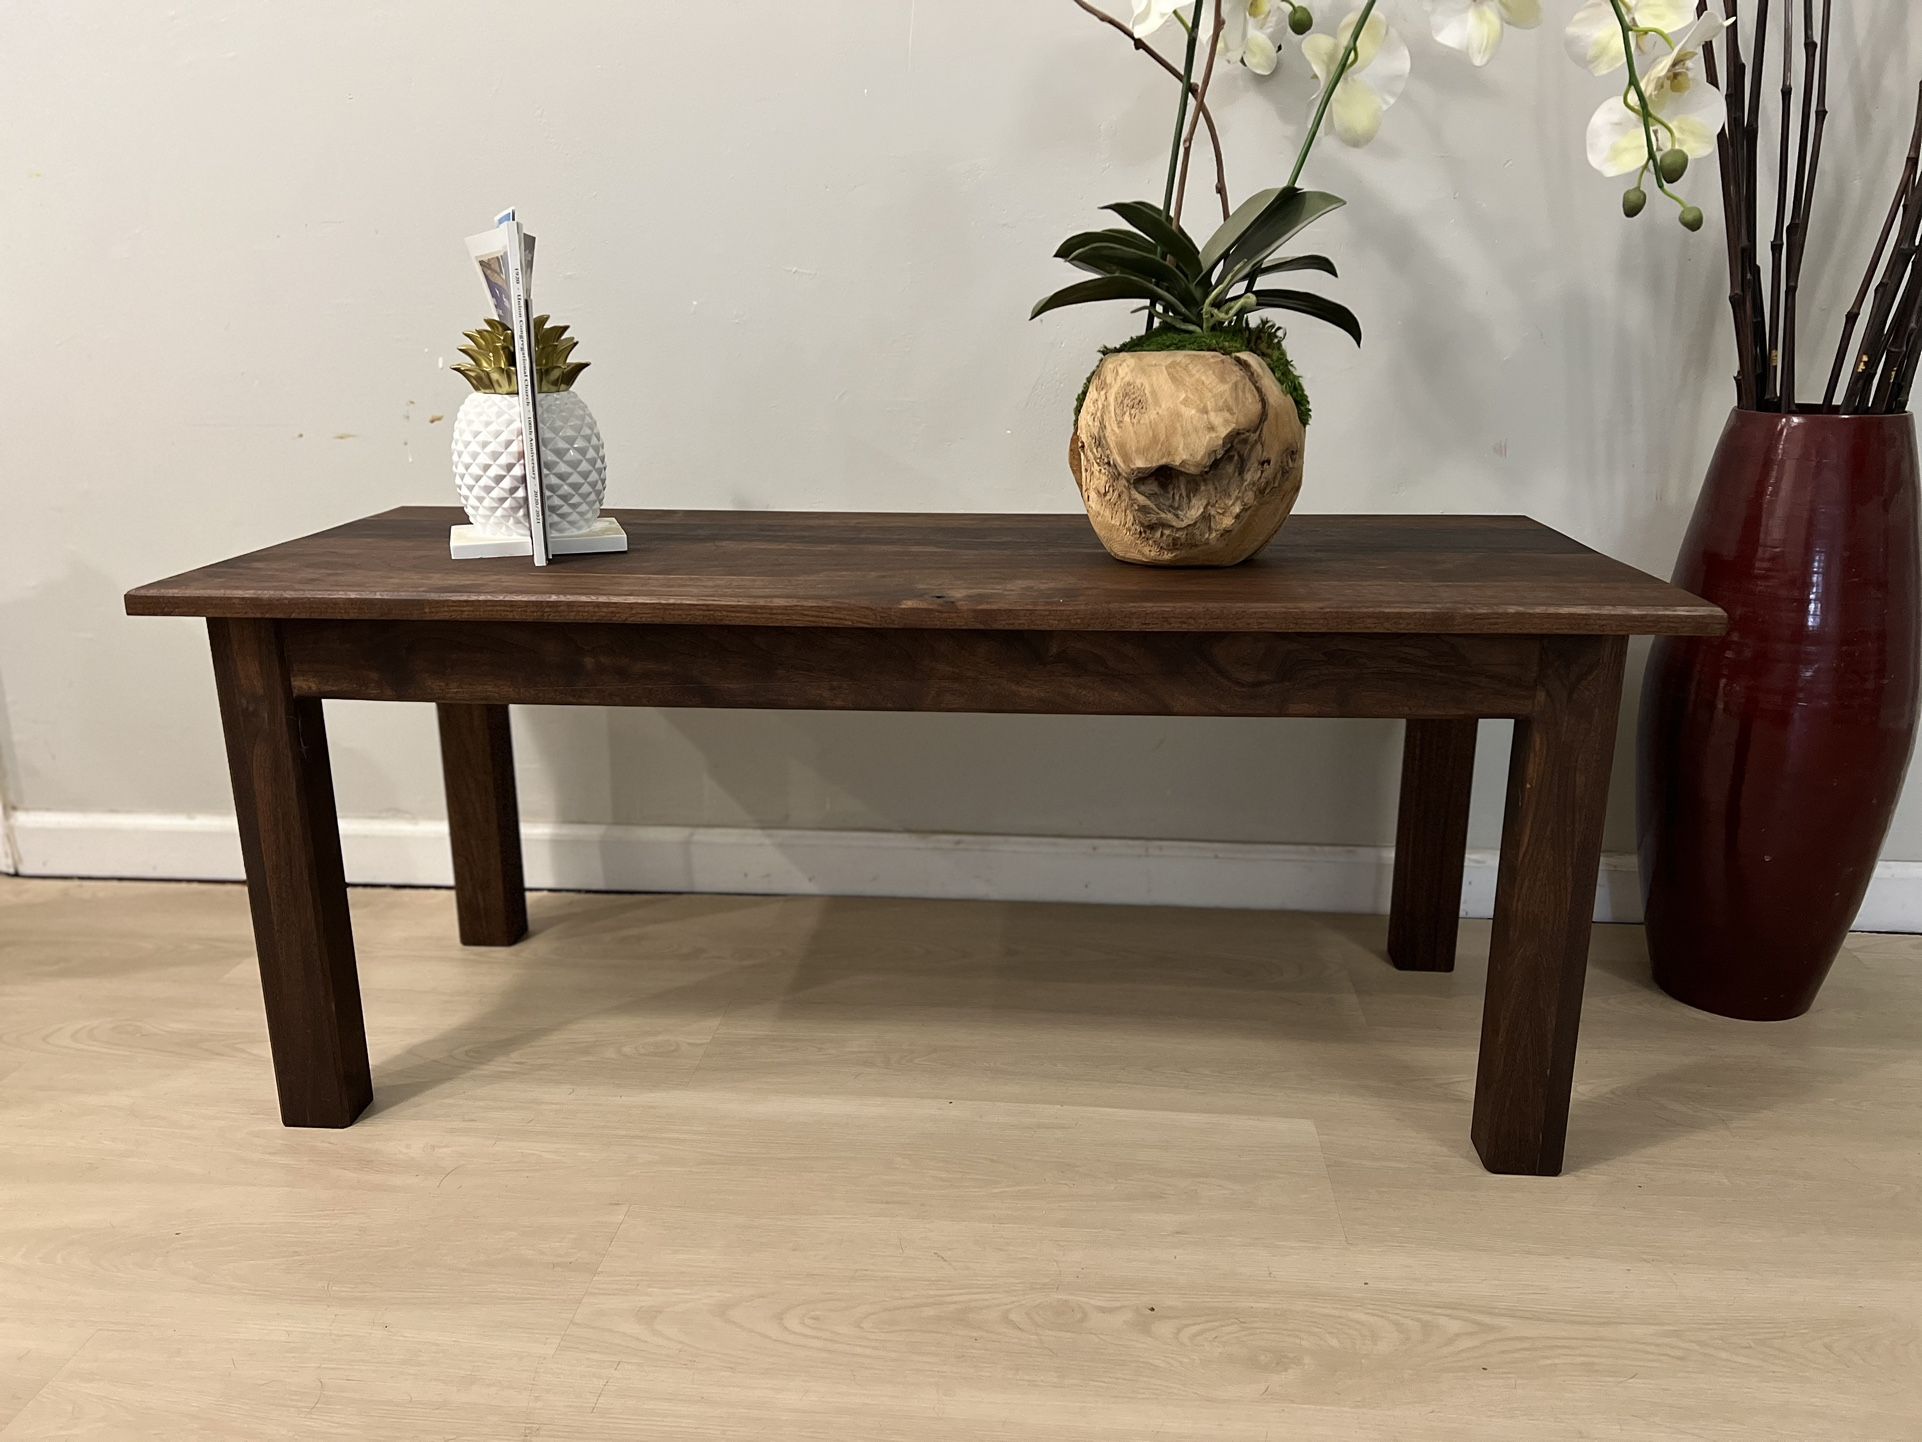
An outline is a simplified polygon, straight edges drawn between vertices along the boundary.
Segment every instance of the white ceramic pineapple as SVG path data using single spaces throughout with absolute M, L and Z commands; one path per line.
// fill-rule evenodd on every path
M 472 364 L 455 366 L 474 388 L 455 416 L 452 451 L 457 490 L 471 522 L 485 535 L 525 537 L 529 530 L 525 489 L 525 450 L 513 362 L 513 341 L 511 329 L 491 317 L 479 330 L 467 333 L 462 352 Z M 602 437 L 587 403 L 570 388 L 588 363 L 569 360 L 576 341 L 542 315 L 535 320 L 541 446 L 549 535 L 563 537 L 588 532 L 599 518 L 606 488 L 606 466 Z

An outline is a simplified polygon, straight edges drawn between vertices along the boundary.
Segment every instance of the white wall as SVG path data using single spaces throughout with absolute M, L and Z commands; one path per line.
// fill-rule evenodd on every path
M 354 3 L 11 4 L 0 5 L 0 305 L 7 450 L 0 468 L 0 747 L 11 801 L 26 812 L 216 813 L 229 806 L 202 631 L 194 623 L 124 619 L 125 587 L 400 502 L 450 502 L 446 433 L 465 386 L 441 366 L 484 304 L 460 239 L 513 202 L 542 235 L 541 302 L 577 327 L 621 505 L 958 510 L 1077 510 L 1062 456 L 1070 401 L 1099 344 L 1127 331 L 1124 314 L 1083 309 L 1028 324 L 1027 307 L 1066 274 L 1048 255 L 1103 202 L 1159 192 L 1169 84 L 1065 0 L 845 0 L 813 5 Z M 1371 151 L 1320 150 L 1308 180 L 1352 201 L 1317 231 L 1370 335 L 1364 350 L 1309 324 L 1295 342 L 1316 402 L 1305 509 L 1528 513 L 1622 559 L 1665 573 L 1731 391 L 1713 169 L 1689 177 L 1711 228 L 1688 238 L 1659 201 L 1633 226 L 1581 158 L 1582 126 L 1606 89 L 1565 60 L 1555 28 L 1518 35 L 1483 73 L 1428 40 L 1419 6 L 1389 2 L 1416 53 L 1410 89 Z M 1373 845 L 1389 839 L 1398 728 L 1380 724 L 581 712 L 529 712 L 520 728 L 524 809 L 531 819 Z M 1853 7 L 1894 38 L 1836 68 L 1822 226 L 1811 244 L 1804 331 L 1828 330 L 1893 183 L 1922 36 L 1909 7 Z M 440 814 L 429 711 L 340 704 L 331 711 L 342 813 L 400 819 Z M 1274 82 L 1227 74 L 1219 85 L 1237 191 L 1279 182 L 1308 101 L 1304 65 L 1292 51 Z M 1475 843 L 1493 844 L 1504 747 L 1486 727 Z M 1912 785 L 1888 854 L 1922 859 L 1922 801 Z M 1623 764 L 1609 845 L 1633 843 Z

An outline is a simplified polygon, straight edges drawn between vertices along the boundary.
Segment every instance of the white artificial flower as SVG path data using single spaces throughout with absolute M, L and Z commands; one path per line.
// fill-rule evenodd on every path
M 1137 38 L 1145 38 L 1159 30 L 1166 22 L 1178 13 L 1185 12 L 1192 8 L 1192 0 L 1137 0 L 1132 0 L 1132 29 Z
M 1385 111 L 1396 101 L 1405 84 L 1411 63 L 1407 46 L 1380 14 L 1373 14 L 1364 29 L 1354 59 L 1336 87 L 1327 113 L 1338 137 L 1351 146 L 1364 146 L 1377 135 Z M 1301 48 L 1324 92 L 1355 31 L 1358 10 L 1346 17 L 1334 36 L 1315 34 L 1304 38 Z
M 1730 22 L 1706 15 L 1675 37 L 1675 49 L 1641 71 L 1642 88 L 1647 96 L 1657 151 L 1677 148 L 1696 160 L 1712 153 L 1728 116 L 1723 96 L 1696 71 L 1703 47 Z M 1589 162 L 1606 177 L 1640 171 L 1648 159 L 1642 116 L 1632 92 L 1605 102 L 1593 115 L 1587 131 L 1587 150 Z
M 1572 59 L 1600 77 L 1624 67 L 1626 57 L 1619 21 L 1610 0 L 1589 0 L 1575 14 L 1565 29 L 1565 45 Z M 1621 0 L 1631 25 L 1657 30 L 1674 37 L 1695 21 L 1696 7 L 1692 0 Z M 1645 39 L 1638 51 L 1652 42 Z
M 1274 73 L 1280 54 L 1268 29 L 1282 8 L 1276 0 L 1221 0 L 1226 7 L 1220 47 L 1220 58 L 1232 64 L 1238 63 L 1257 74 L 1265 76 Z
M 1527 30 L 1537 27 L 1541 20 L 1541 0 L 1429 0 L 1433 35 L 1443 44 L 1464 52 L 1476 67 L 1485 66 L 1498 50 L 1507 24 Z

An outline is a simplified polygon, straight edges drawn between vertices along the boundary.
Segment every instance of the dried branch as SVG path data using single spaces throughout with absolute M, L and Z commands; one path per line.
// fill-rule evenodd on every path
M 1201 81 L 1194 95 L 1195 113 L 1189 124 L 1183 144 L 1181 164 L 1172 213 L 1173 219 L 1179 224 L 1185 204 L 1194 144 L 1219 54 L 1226 18 L 1226 0 L 1215 0 L 1215 23 L 1208 42 L 1209 53 Z
M 1785 229 L 1789 210 L 1790 141 L 1793 114 L 1792 50 L 1793 46 L 1793 0 L 1784 0 L 1782 8 L 1782 39 L 1778 163 L 1779 176 L 1770 254 L 1770 296 L 1768 318 L 1768 381 L 1764 391 L 1764 404 L 1773 399 L 1776 409 L 1784 409 L 1786 405 L 1781 388 L 1781 330 L 1783 302 Z
M 1088 0 L 1072 0 L 1080 9 L 1127 38 L 1136 50 L 1149 58 L 1179 82 L 1183 79 L 1182 71 L 1134 33 L 1128 25 L 1116 17 L 1103 11 Z M 1225 156 L 1219 132 L 1212 113 L 1197 94 L 1197 108 L 1208 131 L 1216 165 L 1216 189 L 1225 222 L 1232 212 L 1225 172 Z M 1199 89 L 1190 85 L 1191 95 Z
M 1749 66 L 1747 107 L 1744 120 L 1744 214 L 1753 333 L 1756 350 L 1754 362 L 1761 404 L 1766 405 L 1766 386 L 1771 367 L 1768 339 L 1769 324 L 1760 270 L 1759 221 L 1760 174 L 1759 167 L 1759 140 L 1761 124 L 1761 94 L 1767 57 L 1769 0 L 1758 0 L 1753 30 L 1754 50 Z
M 1875 379 L 1892 339 L 1891 318 L 1898 289 L 1912 268 L 1918 241 L 1918 227 L 1922 227 L 1922 185 L 1911 185 L 1906 195 L 1896 235 L 1896 243 L 1876 290 L 1856 371 L 1845 393 L 1844 412 L 1862 412 L 1871 401 Z
M 1716 135 L 1718 173 L 1723 203 L 1724 233 L 1729 273 L 1729 301 L 1737 339 L 1738 365 L 1735 378 L 1738 406 L 1746 407 L 1752 404 L 1747 388 L 1746 368 L 1741 361 L 1745 351 L 1744 328 L 1744 303 L 1740 291 L 1739 251 L 1733 219 L 1737 211 L 1738 193 L 1732 167 L 1732 140 L 1726 125 Z M 1721 87 L 1719 64 L 1713 43 L 1704 47 L 1703 57 L 1707 82 L 1719 91 Z M 1697 16 L 1707 14 L 1707 0 L 1698 0 Z
M 1913 374 L 1918 329 L 1922 329 L 1922 268 L 1912 267 L 1889 329 L 1889 339 L 1871 397 L 1871 408 L 1875 414 L 1892 414 L 1899 377 L 1905 373 Z
M 1845 411 L 1864 412 L 1872 409 L 1876 385 L 1889 349 L 1894 340 L 1901 291 L 1914 267 L 1918 243 L 1922 236 L 1922 184 L 1910 189 L 1896 234 L 1895 245 L 1877 288 L 1864 334 L 1861 359 L 1845 395 Z
M 1896 380 L 1887 414 L 1902 414 L 1909 409 L 1911 391 L 1917 372 L 1918 362 L 1922 362 L 1922 338 L 1912 334 L 1911 341 L 1905 361 Z M 1917 328 L 1922 330 L 1922 322 Z
M 1754 364 L 1757 343 L 1754 331 L 1754 307 L 1749 288 L 1749 249 L 1743 217 L 1748 214 L 1744 182 L 1745 118 L 1741 103 L 1745 75 L 1738 26 L 1732 24 L 1704 49 L 1705 72 L 1710 83 L 1723 92 L 1728 121 L 1717 137 L 1718 167 L 1723 195 L 1723 223 L 1730 276 L 1729 301 L 1737 340 L 1737 406 L 1752 409 L 1758 405 L 1758 379 Z M 1728 86 L 1720 86 L 1717 44 L 1727 46 Z M 1732 21 L 1738 14 L 1738 0 L 1728 0 L 1727 10 Z M 1698 0 L 1698 15 L 1709 14 L 1707 0 Z
M 1843 369 L 1857 357 L 1850 347 L 1865 303 L 1897 221 L 1916 186 L 1919 168 L 1922 164 L 1922 85 L 1918 85 L 1916 118 L 1903 171 L 1875 246 L 1845 320 L 1842 333 L 1823 400 L 1823 410 L 1834 407 Z
M 1827 82 L 1830 58 L 1828 47 L 1832 0 L 1823 0 L 1821 41 L 1818 45 L 1815 30 L 1814 0 L 1803 0 L 1804 67 L 1793 212 L 1789 223 L 1789 251 L 1784 299 L 1781 386 L 1784 413 L 1795 410 L 1798 303 L 1800 278 L 1806 245 L 1809 214 L 1813 201 L 1820 156 L 1820 130 L 1826 119 Z
M 1916 228 L 1910 238 L 1914 252 L 1897 301 L 1882 334 L 1879 352 L 1872 357 L 1871 374 L 1873 385 L 1867 388 L 1868 408 L 1872 413 L 1886 414 L 1891 412 L 1899 379 L 1905 372 L 1912 374 L 1918 328 L 1922 328 L 1922 206 L 1918 206 Z

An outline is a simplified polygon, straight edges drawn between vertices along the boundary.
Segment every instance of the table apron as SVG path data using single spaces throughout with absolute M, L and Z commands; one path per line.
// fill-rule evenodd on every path
M 645 625 L 574 623 L 296 620 L 276 622 L 294 692 L 297 696 L 392 701 L 917 712 L 1256 717 L 1495 717 L 1527 715 L 1535 704 L 1541 641 L 1530 636 L 1090 632 Z

